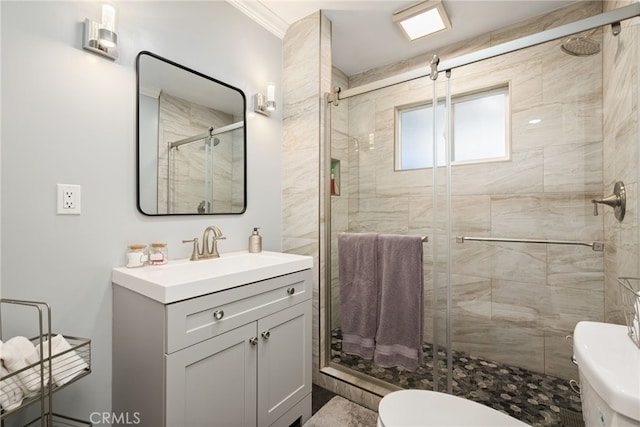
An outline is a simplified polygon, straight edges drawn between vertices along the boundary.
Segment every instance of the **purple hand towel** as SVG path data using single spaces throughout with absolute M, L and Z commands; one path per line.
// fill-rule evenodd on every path
M 377 263 L 377 234 L 369 233 L 354 234 L 350 233 L 339 233 L 338 238 L 340 299 L 342 338 L 342 349 L 345 353 L 359 356 L 366 359 L 373 359 L 377 326 L 378 298 Z
M 378 278 L 380 282 L 380 292 L 378 324 L 374 357 L 374 362 L 382 367 L 401 366 L 411 371 L 415 370 L 422 361 L 423 321 L 423 261 L 422 238 L 418 236 L 392 235 L 378 235 Z

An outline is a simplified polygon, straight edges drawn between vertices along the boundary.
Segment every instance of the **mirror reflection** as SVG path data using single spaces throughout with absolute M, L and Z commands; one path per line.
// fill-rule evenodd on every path
M 245 122 L 246 98 L 241 90 L 149 52 L 142 52 L 137 56 L 138 96 L 138 209 L 145 215 L 227 214 L 242 214 L 246 207 L 246 132 Z

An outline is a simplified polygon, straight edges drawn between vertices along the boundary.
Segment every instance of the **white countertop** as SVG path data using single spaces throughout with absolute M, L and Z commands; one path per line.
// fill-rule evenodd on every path
M 313 267 L 313 257 L 307 256 L 265 251 L 258 253 L 250 253 L 244 251 L 221 254 L 219 258 L 192 261 L 188 259 L 170 261 L 164 265 L 146 266 L 138 268 L 119 267 L 112 270 L 112 282 L 123 287 L 165 304 L 216 292 L 251 283 L 311 268 Z

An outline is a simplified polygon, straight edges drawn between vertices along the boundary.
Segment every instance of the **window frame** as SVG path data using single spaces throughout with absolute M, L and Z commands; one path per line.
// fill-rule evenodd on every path
M 505 94 L 505 156 L 471 160 L 457 161 L 452 159 L 451 166 L 466 165 L 471 165 L 489 163 L 510 161 L 512 157 L 511 132 L 511 81 L 505 82 L 483 87 L 478 89 L 470 90 L 451 96 L 452 107 L 459 102 L 471 101 L 495 94 Z M 433 108 L 433 99 L 406 104 L 395 107 L 394 134 L 394 171 L 408 171 L 426 169 L 431 169 L 434 165 L 414 168 L 402 168 L 402 144 L 401 113 L 406 112 L 413 111 L 424 108 Z M 455 147 L 455 115 L 452 114 L 451 122 L 452 144 L 452 154 Z M 438 104 L 444 103 L 445 98 L 441 97 L 437 99 L 436 108 Z

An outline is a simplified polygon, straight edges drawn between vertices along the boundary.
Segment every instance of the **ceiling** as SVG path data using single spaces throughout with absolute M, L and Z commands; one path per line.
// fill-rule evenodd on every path
M 437 53 L 437 49 L 450 44 L 471 38 L 550 11 L 575 2 L 577 0 L 442 0 L 452 23 L 452 29 L 408 43 L 392 22 L 392 13 L 418 2 L 414 0 L 299 0 L 295 1 L 271 0 L 256 0 L 250 2 L 272 16 L 261 22 L 255 19 L 266 28 L 272 25 L 274 20 L 279 20 L 283 28 L 318 10 L 322 10 L 331 21 L 333 34 L 332 55 L 333 64 L 348 75 L 356 74 L 380 66 L 392 63 L 424 53 Z M 279 32 L 272 28 L 267 28 L 282 38 L 284 31 Z M 229 1 L 236 6 L 241 0 Z

